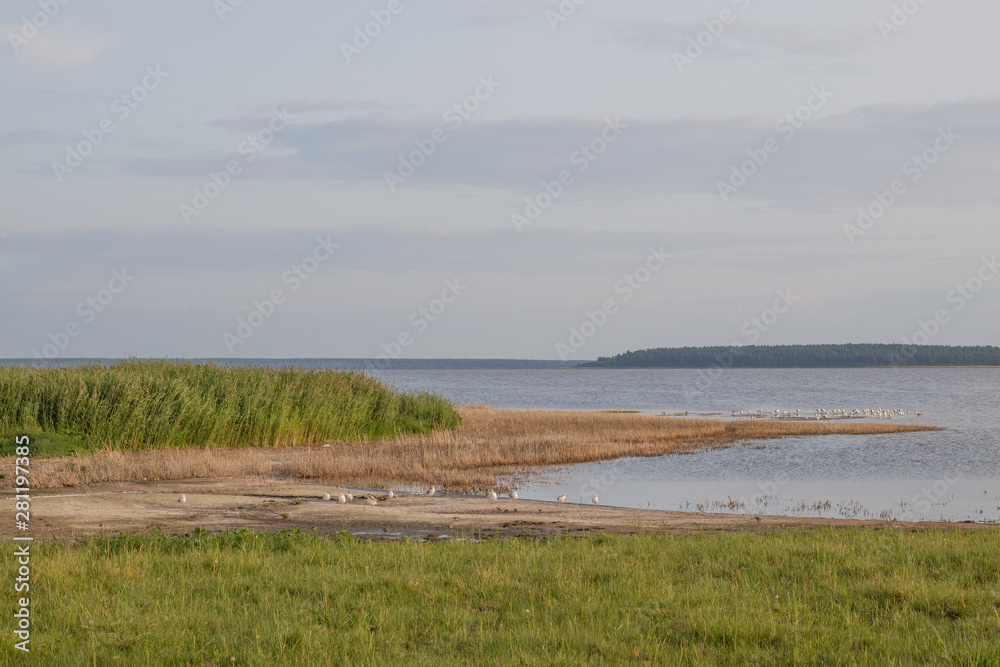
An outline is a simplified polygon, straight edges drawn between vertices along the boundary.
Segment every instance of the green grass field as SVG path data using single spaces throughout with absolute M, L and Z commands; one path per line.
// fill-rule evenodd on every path
M 33 456 L 64 455 L 109 448 L 128 450 L 181 447 L 277 446 L 368 439 L 456 426 L 461 419 L 451 403 L 436 395 L 399 393 L 363 373 L 297 369 L 229 368 L 216 365 L 161 361 L 125 361 L 114 364 L 48 369 L 22 367 L 0 368 L 0 433 L 3 437 L 2 455 L 11 455 L 15 436 L 32 435 Z
M 27 657 L 15 653 L 10 632 L 0 649 L 2 664 L 59 665 L 177 665 L 190 664 L 241 665 L 504 665 L 715 664 L 744 665 L 1000 665 L 1000 532 L 993 530 L 904 533 L 892 530 L 830 530 L 755 534 L 599 536 L 580 540 L 524 541 L 360 542 L 345 536 L 329 539 L 300 534 L 202 533 L 181 540 L 160 535 L 93 539 L 77 546 L 36 543 L 32 561 L 33 652 Z M 4 549 L 4 573 L 14 571 L 10 545 Z M 11 590 L 5 586 L 5 609 L 13 607 Z

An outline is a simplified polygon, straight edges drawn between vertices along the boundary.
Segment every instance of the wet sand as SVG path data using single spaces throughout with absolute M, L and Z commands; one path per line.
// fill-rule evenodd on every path
M 53 490 L 39 490 L 32 494 L 30 535 L 39 540 L 76 541 L 95 534 L 144 533 L 157 527 L 173 535 L 186 535 L 199 528 L 214 532 L 240 528 L 271 532 L 295 528 L 330 536 L 343 531 L 375 539 L 409 536 L 426 539 L 582 536 L 597 533 L 767 531 L 859 526 L 916 530 L 934 527 L 949 529 L 989 529 L 981 524 L 917 523 L 814 518 L 673 512 L 505 499 L 494 502 L 482 497 L 401 495 L 372 507 L 362 497 L 369 492 L 353 490 L 355 501 L 341 506 L 335 498 L 348 488 L 312 483 L 254 478 L 250 479 L 204 479 L 138 483 L 108 483 Z M 3 539 L 14 537 L 13 525 L 7 523 L 0 530 Z M 7 505 L 13 506 L 12 491 L 0 493 Z M 328 491 L 334 500 L 322 501 L 323 491 Z M 182 504 L 177 501 L 183 492 L 188 502 Z

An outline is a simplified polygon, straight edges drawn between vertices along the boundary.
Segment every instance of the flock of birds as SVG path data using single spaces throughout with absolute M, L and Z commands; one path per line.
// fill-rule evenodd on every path
M 910 415 L 921 416 L 920 412 L 895 409 L 864 408 L 866 409 L 835 409 L 829 412 L 824 409 L 817 409 L 814 414 L 810 415 L 797 410 L 793 413 L 789 411 L 776 410 L 766 413 L 760 408 L 755 412 L 751 410 L 732 411 L 732 416 L 754 419 L 784 419 L 813 420 L 836 419 L 890 419 Z
M 345 504 L 354 500 L 354 495 L 349 491 L 336 497 L 338 504 Z M 368 504 L 374 506 L 378 505 L 378 497 L 374 494 L 369 494 L 362 496 Z M 495 502 L 500 498 L 495 490 L 490 490 L 486 496 L 490 501 Z M 382 497 L 383 501 L 391 500 L 396 495 L 391 488 Z M 424 494 L 428 497 L 432 497 L 436 495 L 438 490 L 435 484 Z M 512 491 L 508 496 L 511 501 L 517 501 L 519 498 L 517 491 Z M 322 496 L 322 501 L 330 501 L 334 498 L 329 492 L 325 492 Z M 565 503 L 568 497 L 565 493 L 557 497 L 557 502 L 561 504 Z M 182 493 L 177 501 L 182 504 L 187 502 L 186 495 Z M 592 498 L 591 502 L 595 505 L 599 504 L 599 497 L 595 494 Z
M 354 501 L 354 496 L 349 490 L 336 498 L 338 504 L 344 504 Z M 374 493 L 361 496 L 368 505 L 377 506 L 380 499 Z M 380 498 L 384 501 L 390 500 L 396 496 L 394 492 L 391 488 Z M 323 492 L 322 501 L 331 501 L 333 498 L 329 492 Z

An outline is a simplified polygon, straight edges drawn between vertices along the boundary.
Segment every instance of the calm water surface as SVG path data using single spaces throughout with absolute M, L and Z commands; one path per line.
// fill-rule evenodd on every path
M 921 412 L 895 421 L 945 427 L 945 431 L 862 436 L 824 436 L 763 441 L 748 446 L 683 455 L 623 460 L 545 470 L 517 490 L 523 498 L 549 500 L 566 491 L 571 501 L 586 502 L 597 492 L 603 505 L 653 509 L 808 516 L 1000 522 L 1000 369 L 770 369 L 720 371 L 716 377 L 697 370 L 390 371 L 378 374 L 399 389 L 435 391 L 459 403 L 523 409 L 636 410 L 648 413 L 720 413 L 726 419 L 733 410 L 789 410 L 812 414 L 817 409 L 885 408 Z

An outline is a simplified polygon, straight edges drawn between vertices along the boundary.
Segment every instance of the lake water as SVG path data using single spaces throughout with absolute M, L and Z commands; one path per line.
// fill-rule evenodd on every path
M 733 410 L 779 410 L 812 414 L 817 410 L 877 408 L 920 412 L 895 421 L 945 427 L 944 431 L 861 436 L 822 436 L 763 441 L 748 446 L 676 456 L 622 460 L 544 470 L 518 490 L 522 498 L 551 500 L 565 491 L 572 501 L 587 502 L 596 491 L 604 505 L 650 509 L 857 518 L 999 522 L 1000 514 L 1000 369 L 833 369 L 725 370 L 712 375 L 700 370 L 391 371 L 378 374 L 399 389 L 435 391 L 460 404 L 480 404 L 505 408 L 559 410 L 637 410 L 647 413 L 720 413 L 727 420 Z

